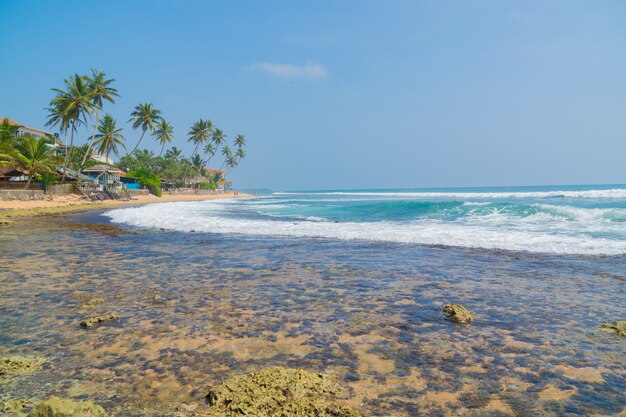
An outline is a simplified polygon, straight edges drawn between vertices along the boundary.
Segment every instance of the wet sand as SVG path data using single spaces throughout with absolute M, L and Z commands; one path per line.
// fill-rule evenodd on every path
M 276 239 L 116 228 L 95 212 L 17 220 L 12 226 L 0 228 L 1 269 L 0 274 L 0 355 L 23 355 L 47 358 L 40 371 L 2 385 L 1 399 L 40 399 L 52 394 L 97 402 L 112 415 L 136 416 L 201 415 L 208 407 L 203 398 L 209 387 L 229 377 L 271 366 L 295 367 L 335 375 L 347 389 L 338 402 L 358 409 L 365 416 L 618 416 L 626 412 L 626 340 L 601 328 L 602 322 L 625 319 L 624 257 L 566 257 L 521 253 L 362 242 L 340 242 L 317 239 Z M 461 302 L 476 316 L 468 326 L 452 323 L 441 314 L 442 303 Z M 120 319 L 92 328 L 80 328 L 81 319 L 114 312 Z

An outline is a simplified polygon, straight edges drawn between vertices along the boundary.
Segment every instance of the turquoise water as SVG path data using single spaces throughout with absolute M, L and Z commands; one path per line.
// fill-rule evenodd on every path
M 567 254 L 600 255 L 618 255 L 626 253 L 626 185 L 590 185 L 586 186 L 561 186 L 368 190 L 335 190 L 276 192 L 248 200 L 179 203 L 113 210 L 108 214 L 113 221 L 140 227 L 156 227 L 176 230 L 275 236 L 310 237 L 350 240 L 389 241 L 393 242 Z

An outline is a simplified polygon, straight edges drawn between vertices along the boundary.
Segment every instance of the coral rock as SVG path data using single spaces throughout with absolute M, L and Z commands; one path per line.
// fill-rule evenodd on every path
M 473 319 L 472 315 L 466 308 L 459 304 L 447 303 L 449 304 L 444 304 L 442 308 L 444 313 L 451 321 L 462 324 L 471 322 Z
M 67 399 L 63 399 L 58 397 L 52 397 L 40 403 L 31 410 L 29 417 L 108 417 L 108 416 L 102 407 L 94 404 L 89 401 L 75 401 Z

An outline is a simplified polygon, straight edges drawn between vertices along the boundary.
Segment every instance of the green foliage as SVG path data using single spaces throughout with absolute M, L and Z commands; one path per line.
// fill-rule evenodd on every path
M 210 181 L 208 182 L 200 182 L 196 183 L 196 188 L 203 190 L 215 189 L 213 183 L 213 187 Z
M 142 133 L 137 143 L 131 152 L 132 155 L 138 148 L 147 130 L 152 134 L 155 132 L 155 126 L 161 119 L 161 111 L 153 107 L 151 103 L 147 102 L 142 104 L 138 104 L 134 109 L 128 122 L 133 122 L 133 129 L 141 128 Z
M 156 174 L 152 172 L 149 168 L 144 167 L 130 172 L 125 176 L 132 178 L 134 178 L 138 180 L 140 184 L 148 189 L 150 193 L 158 197 L 162 197 L 161 183 L 161 179 Z
M 58 158 L 54 156 L 51 148 L 46 138 L 36 138 L 28 136 L 21 139 L 18 143 L 12 156 L 13 162 L 26 171 L 29 178 L 26 185 L 26 189 L 30 185 L 31 181 L 38 176 L 43 175 L 53 175 L 54 171 L 53 167 L 58 162 Z
M 17 132 L 18 126 L 10 124 L 9 119 L 4 118 L 0 124 L 0 146 L 5 145 L 9 145 L 14 141 L 16 132 Z
M 117 128 L 115 119 L 109 114 L 105 114 L 103 118 L 100 122 L 97 128 L 98 134 L 96 134 L 93 144 L 93 147 L 97 149 L 100 154 L 106 154 L 107 160 L 111 152 L 112 154 L 119 155 L 119 147 L 126 148 L 124 143 L 125 139 L 121 132 L 122 132 L 122 128 Z

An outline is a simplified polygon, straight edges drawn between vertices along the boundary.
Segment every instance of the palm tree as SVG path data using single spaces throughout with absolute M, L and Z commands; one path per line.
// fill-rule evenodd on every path
M 207 161 L 207 165 L 209 165 L 209 163 L 210 159 L 214 156 L 217 150 L 217 149 L 213 143 L 208 141 L 204 148 L 204 151 L 207 155 L 208 156 Z
M 194 151 L 191 155 L 196 155 L 200 145 L 208 140 L 212 133 L 213 129 L 213 123 L 209 120 L 200 119 L 195 122 L 191 129 L 188 133 L 189 137 L 188 141 L 194 143 L 195 147 Z
M 199 154 L 195 154 L 191 161 L 191 164 L 198 172 L 202 170 L 205 166 L 205 161 L 201 158 Z
M 37 138 L 30 136 L 24 138 L 16 149 L 12 157 L 15 163 L 26 171 L 29 178 L 24 189 L 28 189 L 34 177 L 44 174 L 53 174 L 53 167 L 57 161 L 57 157 L 53 155 L 52 148 L 50 147 L 46 138 Z
M 235 155 L 238 159 L 239 160 L 244 159 L 246 156 L 245 150 L 242 148 L 238 148 L 235 154 Z
M 5 117 L 0 125 L 0 162 L 10 160 L 10 157 L 14 150 L 14 145 L 16 141 L 15 134 L 19 126 L 12 125 L 7 118 Z
M 212 141 L 215 146 L 216 150 L 217 151 L 221 145 L 223 145 L 226 141 L 226 136 L 222 130 L 218 128 L 214 130 L 212 137 Z
M 229 155 L 231 156 L 228 156 L 225 162 L 227 166 L 231 169 L 233 169 L 237 167 L 239 163 L 237 159 L 234 155 Z
M 107 162 L 111 152 L 115 155 L 119 155 L 119 146 L 125 149 L 124 137 L 121 133 L 123 128 L 117 128 L 115 119 L 109 114 L 105 114 L 98 126 L 98 134 L 96 134 L 92 145 L 97 149 L 100 154 L 106 155 Z
M 114 97 L 119 97 L 118 90 L 110 86 L 116 79 L 106 79 L 106 74 L 102 71 L 98 71 L 92 68 L 91 71 L 91 76 L 86 76 L 87 83 L 92 91 L 92 101 L 95 111 L 95 117 L 94 132 L 92 136 L 92 140 L 96 136 L 99 124 L 99 113 L 103 106 L 103 102 L 107 101 L 112 104 L 116 103 Z M 91 152 L 93 144 L 90 140 L 88 144 L 89 145 L 80 165 L 82 168 Z
M 65 150 L 65 156 L 62 182 L 65 182 L 70 151 L 73 146 L 74 136 L 78 126 L 82 125 L 87 123 L 87 116 L 92 113 L 94 106 L 92 99 L 92 91 L 84 76 L 75 74 L 68 79 L 64 80 L 65 86 L 65 90 L 56 88 L 52 90 L 57 94 L 50 103 L 47 126 L 58 126 L 67 135 L 68 128 L 71 133 L 69 148 L 66 139 Z
M 178 161 L 182 154 L 182 150 L 178 149 L 177 147 L 173 146 L 173 147 L 165 152 L 165 159 L 170 160 Z
M 165 120 L 162 117 L 157 124 L 154 134 L 155 139 L 161 143 L 161 150 L 159 154 L 159 158 L 163 153 L 165 144 L 172 142 L 174 138 L 173 133 L 173 126 Z
M 245 136 L 243 135 L 237 135 L 234 140 L 235 145 L 239 148 L 241 148 L 245 146 L 246 142 Z
M 224 156 L 224 160 L 220 168 L 221 170 L 230 158 L 233 156 L 230 147 L 227 145 L 225 145 L 222 149 L 221 154 Z
M 137 143 L 130 154 L 133 154 L 139 146 L 147 130 L 149 130 L 151 134 L 154 133 L 154 126 L 161 118 L 161 112 L 153 107 L 151 103 L 147 102 L 142 104 L 138 104 L 134 109 L 128 122 L 133 122 L 132 128 L 135 129 L 141 127 L 142 133 Z
M 8 118 L 4 118 L 0 124 L 0 146 L 4 145 L 8 145 L 14 141 L 16 132 L 17 132 L 18 126 L 14 125 L 10 123 Z

